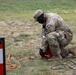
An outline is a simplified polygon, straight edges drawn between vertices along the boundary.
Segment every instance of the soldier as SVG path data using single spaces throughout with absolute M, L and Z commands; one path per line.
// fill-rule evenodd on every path
M 36 11 L 34 15 L 34 19 L 41 24 L 42 24 L 46 25 L 44 26 L 45 30 L 45 39 L 41 48 L 41 51 L 42 49 L 44 53 L 47 49 L 49 45 L 50 49 L 54 56 L 53 56 L 51 60 L 57 59 L 55 60 L 61 60 L 62 58 L 61 52 L 62 53 L 64 54 L 63 52 L 67 49 L 64 49 L 66 45 L 67 46 L 71 41 L 73 36 L 72 31 L 68 28 L 66 23 L 65 22 L 58 14 L 54 13 L 45 13 L 40 9 Z M 68 54 L 68 51 L 66 51 L 65 54 L 67 54 Z

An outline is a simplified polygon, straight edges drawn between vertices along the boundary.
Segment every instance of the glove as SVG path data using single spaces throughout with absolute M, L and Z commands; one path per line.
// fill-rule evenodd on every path
M 41 50 L 40 48 L 39 53 L 41 56 L 42 57 L 46 56 L 45 55 L 42 49 Z

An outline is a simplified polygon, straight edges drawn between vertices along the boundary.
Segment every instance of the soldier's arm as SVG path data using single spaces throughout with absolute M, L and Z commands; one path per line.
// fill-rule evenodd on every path
M 46 26 L 46 27 L 45 31 L 47 35 L 49 33 L 55 31 L 55 23 L 52 19 Z

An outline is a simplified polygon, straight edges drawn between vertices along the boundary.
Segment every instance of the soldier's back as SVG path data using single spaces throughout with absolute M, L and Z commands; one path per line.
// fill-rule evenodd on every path
M 51 23 L 51 21 L 55 22 L 55 26 L 56 30 L 64 30 L 68 29 L 66 22 L 62 19 L 62 17 L 55 13 L 47 13 L 48 17 L 48 19 L 47 23 Z

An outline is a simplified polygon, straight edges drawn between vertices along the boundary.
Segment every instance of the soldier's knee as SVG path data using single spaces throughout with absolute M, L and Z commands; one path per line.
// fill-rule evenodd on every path
M 55 39 L 55 37 L 53 33 L 49 33 L 47 36 L 47 39 L 50 40 Z

